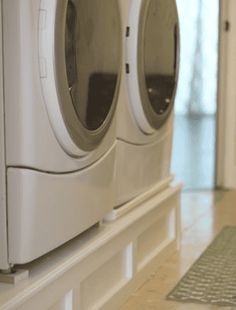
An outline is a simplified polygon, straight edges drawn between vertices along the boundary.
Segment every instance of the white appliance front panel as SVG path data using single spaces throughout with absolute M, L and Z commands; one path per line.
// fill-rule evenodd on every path
M 129 34 L 126 41 L 126 54 L 125 59 L 126 63 L 129 67 L 129 71 L 126 75 L 126 80 L 131 107 L 138 127 L 147 135 L 152 135 L 165 124 L 173 107 L 176 86 L 176 82 L 178 75 L 178 19 L 175 0 L 161 1 L 163 0 L 150 0 L 146 1 L 140 0 L 132 0 L 129 12 L 129 17 L 128 24 L 130 28 Z
M 144 0 L 120 0 L 121 12 L 122 12 L 123 32 L 123 63 L 121 84 L 119 96 L 117 126 L 117 137 L 123 141 L 141 145 L 151 143 L 160 139 L 169 127 L 172 126 L 173 116 L 173 111 L 169 116 L 168 120 L 162 127 L 157 130 L 152 127 L 148 121 L 143 109 L 140 93 L 139 77 L 140 73 L 138 68 L 139 66 L 139 60 L 138 55 L 139 51 L 140 27 L 140 17 L 145 15 L 145 10 Z M 127 65 L 129 65 L 129 73 L 127 73 Z
M 151 144 L 139 145 L 130 144 L 126 142 L 118 140 L 117 143 L 116 176 L 116 198 L 115 205 L 119 206 L 129 201 L 152 187 L 170 176 L 170 165 L 172 145 L 172 130 L 170 130 L 157 141 Z
M 114 207 L 114 170 L 115 146 L 105 156 L 90 167 L 79 172 L 75 173 L 57 175 L 42 173 L 26 169 L 8 168 L 8 219 L 9 241 L 9 261 L 13 264 L 22 264 L 33 260 L 68 241 L 98 222 L 102 220 L 103 216 Z
M 85 156 L 99 146 L 110 126 L 115 110 L 117 98 L 121 65 L 121 53 L 120 14 L 117 0 L 104 1 L 96 0 L 76 0 L 70 1 L 53 0 L 49 1 L 41 1 L 39 21 L 39 52 L 40 74 L 46 107 L 53 130 L 58 141 L 66 152 L 73 157 Z
M 130 95 L 128 92 L 125 69 L 123 68 L 119 98 L 117 110 L 116 124 L 117 138 L 132 144 L 142 145 L 152 143 L 159 140 L 165 133 L 173 128 L 173 112 L 170 116 L 169 119 L 165 125 L 160 129 L 155 131 L 151 134 L 147 134 L 142 131 L 138 126 L 133 112 L 131 106 L 130 99 Z
M 85 157 L 73 158 L 66 154 L 59 144 L 55 136 L 51 127 L 41 89 L 39 63 L 38 37 L 39 17 L 39 0 L 32 1 L 28 0 L 17 1 L 11 0 L 3 0 L 3 6 L 4 14 L 3 18 L 4 32 L 4 79 L 6 130 L 6 160 L 8 166 L 26 167 L 49 172 L 61 172 L 76 171 L 92 164 L 106 152 L 110 149 L 115 139 L 115 122 L 113 122 L 108 132 L 102 142 L 96 150 Z

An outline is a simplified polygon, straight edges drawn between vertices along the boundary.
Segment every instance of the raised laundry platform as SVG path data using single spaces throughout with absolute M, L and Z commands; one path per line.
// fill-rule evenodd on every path
M 171 186 L 155 195 L 115 221 L 98 225 L 87 231 L 77 238 L 46 256 L 24 267 L 29 270 L 29 278 L 16 285 L 0 284 L 0 310 L 14 309 L 23 310 L 53 310 L 118 309 L 132 292 L 138 288 L 161 264 L 178 246 L 180 235 L 180 225 L 179 206 L 181 186 Z

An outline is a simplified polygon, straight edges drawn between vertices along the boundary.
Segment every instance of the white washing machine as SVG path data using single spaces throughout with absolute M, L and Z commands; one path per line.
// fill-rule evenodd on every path
M 179 55 L 179 40 L 178 15 L 175 0 L 120 0 L 122 16 L 124 46 L 123 69 L 118 103 L 117 142 L 116 189 L 116 206 L 120 206 L 169 177 L 171 156 L 173 124 L 173 106 L 177 84 Z
M 1 155 L 0 162 L 2 167 L 1 180 L 6 180 L 5 189 L 1 190 L 1 214 L 6 217 L 1 219 L 1 240 L 0 269 L 6 269 L 8 264 L 21 264 L 31 261 L 68 241 L 101 220 L 106 213 L 114 207 L 114 173 L 116 137 L 115 132 L 115 110 L 117 101 L 121 67 L 121 34 L 120 11 L 117 0 L 2 0 L 3 18 L 3 65 L 4 69 L 3 80 L 4 101 L 3 108 L 5 117 L 1 116 L 1 124 L 5 131 L 0 140 L 5 146 L 5 156 Z

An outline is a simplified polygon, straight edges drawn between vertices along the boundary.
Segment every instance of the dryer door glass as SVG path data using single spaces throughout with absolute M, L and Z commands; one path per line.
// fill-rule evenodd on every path
M 119 44 L 120 32 L 120 25 L 118 16 L 117 0 L 69 0 L 67 5 L 65 43 L 66 73 L 67 73 L 68 87 L 73 105 L 78 118 L 85 128 L 90 131 L 94 131 L 102 127 L 105 121 L 109 116 L 111 109 L 114 104 L 118 78 L 118 73 L 120 69 L 120 48 Z
M 142 76 L 144 76 L 144 80 L 142 80 L 142 86 L 145 99 L 143 102 L 146 114 L 151 120 L 153 127 L 158 128 L 161 126 L 167 117 L 173 105 L 175 91 L 176 87 L 178 62 L 178 18 L 175 0 L 151 0 L 146 2 L 146 6 L 144 7 L 143 26 L 143 44 L 142 51 L 143 51 L 141 63 L 142 63 Z

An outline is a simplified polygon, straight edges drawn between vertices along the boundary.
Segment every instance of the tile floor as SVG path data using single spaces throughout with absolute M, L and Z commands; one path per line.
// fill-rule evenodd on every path
M 214 310 L 219 309 L 228 310 L 232 310 L 236 308 L 228 307 L 220 308 L 216 306 L 208 305 L 192 304 L 188 303 L 184 304 L 165 300 L 165 297 L 209 244 L 220 230 L 227 225 L 236 225 L 236 191 L 220 191 L 214 192 L 208 191 L 202 192 L 185 192 L 182 197 L 182 208 L 181 212 L 182 216 L 182 238 L 180 250 L 167 260 L 165 264 L 153 275 L 150 278 L 138 291 L 133 294 L 121 310 L 144 310 L 148 309 L 159 310 Z

